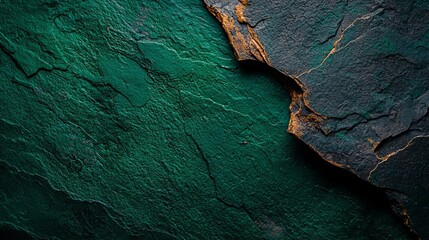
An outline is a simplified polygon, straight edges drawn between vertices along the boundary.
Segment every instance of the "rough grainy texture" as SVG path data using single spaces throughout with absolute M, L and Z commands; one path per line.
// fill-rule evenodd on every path
M 288 94 L 282 87 L 283 75 L 253 66 L 238 66 L 220 27 L 198 0 L 145 1 L 81 0 L 58 1 L 52 0 L 0 0 L 0 239 L 295 239 L 409 239 L 406 229 L 392 215 L 381 193 L 344 172 L 340 172 L 324 163 L 285 131 L 289 121 L 288 106 L 290 102 Z
M 417 231 L 423 239 L 429 239 L 429 181 L 428 154 L 427 139 L 429 135 L 429 1 L 365 0 L 354 1 L 336 0 L 312 1 L 254 0 L 206 0 L 207 8 L 222 24 L 239 60 L 256 60 L 264 62 L 294 80 L 301 87 L 292 91 L 291 117 L 289 131 L 317 151 L 326 161 L 348 170 L 379 187 L 386 188 L 389 196 L 396 202 L 395 209 L 413 229 Z

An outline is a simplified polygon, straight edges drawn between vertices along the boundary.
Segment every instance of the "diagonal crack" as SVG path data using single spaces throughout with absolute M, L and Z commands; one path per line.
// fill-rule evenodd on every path
M 296 76 L 298 78 L 306 74 L 308 74 L 317 69 L 321 67 L 327 60 L 329 58 L 335 53 L 345 48 L 351 44 L 365 37 L 365 33 L 347 43 L 343 47 L 339 47 L 341 43 L 345 36 L 345 33 L 351 28 L 359 21 L 363 20 L 367 20 L 384 11 L 384 9 L 380 8 L 370 13 L 357 18 L 343 30 L 342 31 L 339 38 L 334 42 L 333 47 L 328 54 L 322 61 L 319 65 L 315 67 L 305 71 L 301 73 Z
M 204 162 L 208 173 L 208 175 L 212 182 L 214 187 L 215 196 L 217 200 L 226 206 L 229 207 L 244 211 L 248 216 L 253 223 L 255 222 L 254 219 L 253 214 L 246 208 L 244 204 L 241 204 L 238 206 L 227 201 L 223 199 L 219 196 L 218 191 L 217 183 L 213 175 L 212 176 L 212 171 L 209 163 L 201 147 L 192 135 L 188 133 L 185 134 L 190 138 L 192 142 L 195 146 L 201 158 Z

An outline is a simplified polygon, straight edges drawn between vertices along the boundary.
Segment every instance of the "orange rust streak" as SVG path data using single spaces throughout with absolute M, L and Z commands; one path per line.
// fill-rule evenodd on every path
M 246 21 L 246 17 L 245 19 L 244 13 L 245 5 L 241 4 L 237 4 L 235 8 L 235 12 L 237 19 L 240 23 L 245 23 Z
M 413 144 L 413 141 L 418 138 L 424 138 L 429 137 L 429 135 L 418 135 L 410 140 L 407 144 L 407 145 L 402 148 L 399 149 L 382 157 L 380 157 L 376 154 L 375 154 L 378 159 L 382 161 L 386 161 L 387 160 L 391 157 L 404 150 Z
M 221 10 L 208 5 L 207 6 L 208 10 L 221 22 L 223 28 L 227 34 L 228 39 L 230 43 L 233 47 L 234 52 L 238 60 L 242 60 L 255 59 L 261 62 L 267 63 L 269 66 L 271 63 L 269 57 L 266 51 L 254 30 L 246 21 L 244 14 L 245 5 L 249 2 L 248 1 L 242 0 L 235 7 L 235 13 L 237 20 L 230 16 L 226 14 L 221 12 Z M 247 24 L 247 33 L 245 30 L 244 32 L 240 31 L 239 24 Z
M 374 155 L 375 155 L 377 159 L 381 160 L 370 172 L 367 179 L 370 180 L 372 174 L 376 171 L 379 166 L 390 159 L 390 157 L 391 157 L 402 151 L 406 149 L 413 144 L 414 140 L 420 138 L 424 138 L 429 137 L 429 135 L 420 135 L 411 139 L 406 146 L 395 151 L 385 156 L 381 157 L 379 157 L 375 152 Z
M 239 0 L 241 4 L 246 5 L 248 4 L 248 0 Z
M 365 35 L 362 35 L 351 41 L 347 43 L 345 47 L 338 48 L 341 42 L 344 38 L 346 31 L 348 30 L 355 25 L 357 21 L 366 20 L 367 20 L 376 15 L 382 11 L 382 9 L 379 9 L 375 11 L 357 18 L 349 25 L 343 30 L 342 31 L 338 39 L 334 42 L 333 47 L 328 54 L 322 61 L 319 65 L 315 67 L 301 73 L 296 76 L 298 78 L 305 74 L 308 74 L 315 70 L 319 68 L 325 63 L 328 58 L 338 51 L 346 47 L 351 43 L 355 42 L 363 37 Z
M 233 47 L 234 52 L 238 60 L 246 60 L 250 52 L 249 45 L 246 40 L 244 35 L 238 29 L 233 18 L 223 13 L 219 10 L 211 6 L 207 5 L 208 10 L 221 22 L 223 28 L 227 34 L 228 39 L 230 43 Z
M 269 65 L 271 65 L 268 55 L 265 50 L 262 44 L 258 38 L 257 35 L 253 29 L 248 24 L 248 29 L 251 39 L 251 43 L 254 48 L 255 49 L 256 49 L 259 54 L 261 59 L 256 58 L 259 60 L 259 61 L 267 63 Z

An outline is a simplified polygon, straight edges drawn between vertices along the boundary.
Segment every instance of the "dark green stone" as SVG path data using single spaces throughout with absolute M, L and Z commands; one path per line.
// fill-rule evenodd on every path
M 288 131 L 301 139 L 320 154 L 325 160 L 349 171 L 379 187 L 384 188 L 393 202 L 395 211 L 403 217 L 406 223 L 424 239 L 429 239 L 429 189 L 429 170 L 426 166 L 429 149 L 426 144 L 416 142 L 429 137 L 429 1 L 367 0 L 348 1 L 344 0 L 304 1 L 265 0 L 205 0 L 209 10 L 221 21 L 239 60 L 259 60 L 278 70 L 299 86 L 292 90 L 291 121 Z
M 410 239 L 406 229 L 393 217 L 382 193 L 350 175 L 332 168 L 286 132 L 289 119 L 290 96 L 282 86 L 284 79 L 282 75 L 258 66 L 237 64 L 219 25 L 206 10 L 203 2 L 195 0 L 171 1 L 106 1 L 96 0 L 46 1 L 0 0 L 0 239 L 292 239 Z

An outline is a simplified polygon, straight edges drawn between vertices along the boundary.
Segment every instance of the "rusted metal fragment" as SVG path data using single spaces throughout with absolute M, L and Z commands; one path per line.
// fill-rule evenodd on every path
M 244 2 L 236 0 L 205 0 L 207 7 L 220 21 L 239 60 L 256 60 L 266 63 L 297 83 L 301 89 L 292 91 L 291 117 L 288 130 L 307 144 L 333 165 L 349 170 L 364 180 L 386 190 L 394 202 L 399 214 L 405 216 L 405 223 L 418 233 L 424 239 L 429 239 L 429 212 L 428 197 L 429 170 L 426 166 L 429 152 L 427 141 L 429 134 L 429 1 L 363 0 L 354 1 L 338 0 L 308 1 L 252 0 Z

